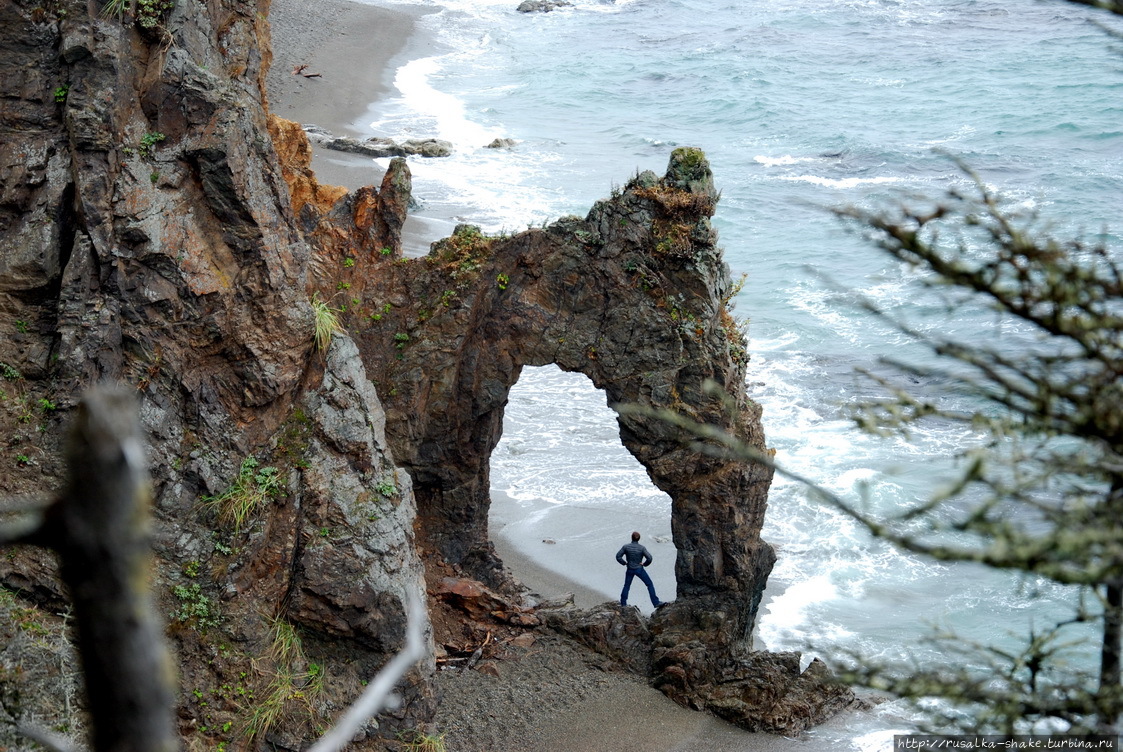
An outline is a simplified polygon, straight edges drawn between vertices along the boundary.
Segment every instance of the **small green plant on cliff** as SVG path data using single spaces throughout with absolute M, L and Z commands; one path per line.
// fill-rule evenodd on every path
M 154 29 L 160 26 L 163 19 L 175 6 L 174 0 L 107 0 L 102 7 L 102 16 L 124 17 L 126 13 L 131 13 L 136 24 L 145 29 Z
M 390 476 L 388 476 L 375 485 L 375 491 L 384 497 L 390 498 L 398 493 L 398 489 Z
M 355 266 L 355 259 L 351 257 L 346 257 L 343 262 L 343 266 L 346 268 L 350 268 Z
M 173 614 L 173 618 L 178 622 L 191 626 L 201 632 L 218 626 L 221 622 L 221 615 L 216 603 L 210 598 L 202 593 L 201 584 L 194 582 L 188 585 L 177 585 L 172 588 L 173 596 L 179 601 L 179 606 Z
M 391 303 L 385 303 L 378 311 L 374 311 L 369 315 L 369 319 L 376 322 L 381 321 L 383 317 L 391 312 L 392 308 Z
M 501 273 L 496 276 L 497 285 L 500 290 L 505 290 L 510 282 L 508 274 Z
M 471 225 L 458 225 L 451 236 L 435 244 L 433 253 L 426 257 L 430 262 L 439 261 L 453 279 L 474 272 L 488 255 L 495 239 L 487 237 L 478 227 Z
M 164 16 L 175 7 L 174 0 L 137 0 L 136 8 L 137 24 L 144 28 L 151 29 L 159 26 Z
M 320 300 L 318 292 L 313 295 L 312 305 L 314 314 L 314 339 L 317 349 L 323 351 L 327 349 L 331 342 L 333 334 L 345 332 L 338 319 L 339 309 L 332 309 L 327 302 Z
M 21 379 L 22 375 L 18 369 L 6 363 L 0 363 L 0 376 L 7 381 L 16 381 Z
M 214 514 L 219 523 L 231 527 L 238 533 L 256 510 L 268 500 L 280 494 L 282 487 L 282 481 L 278 470 L 273 467 L 259 467 L 259 462 L 252 456 L 242 462 L 239 473 L 231 487 L 221 494 L 213 497 L 203 497 L 205 507 Z
M 70 88 L 68 84 L 65 84 L 55 88 L 53 95 L 55 102 L 61 104 L 66 102 Z
M 141 137 L 138 147 L 138 150 L 142 156 L 150 158 L 154 157 L 156 144 L 164 141 L 166 137 L 163 133 L 157 132 L 149 132 Z

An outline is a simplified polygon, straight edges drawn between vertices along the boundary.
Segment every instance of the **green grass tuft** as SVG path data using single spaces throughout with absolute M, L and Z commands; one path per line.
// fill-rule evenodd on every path
M 238 475 L 231 487 L 218 496 L 203 496 L 204 506 L 213 513 L 219 523 L 232 527 L 235 533 L 241 529 L 259 507 L 282 491 L 282 480 L 278 470 L 273 467 L 259 467 L 259 462 L 250 456 L 242 462 Z
M 334 334 L 345 332 L 338 319 L 339 309 L 333 309 L 326 302 L 319 299 L 319 293 L 314 293 L 312 303 L 315 316 L 314 335 L 315 344 L 320 351 L 325 351 L 330 344 Z

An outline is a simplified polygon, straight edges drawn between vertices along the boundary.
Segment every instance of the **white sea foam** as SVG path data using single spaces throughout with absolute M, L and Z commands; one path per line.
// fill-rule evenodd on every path
M 456 97 L 438 90 L 431 85 L 429 78 L 441 70 L 442 60 L 438 57 L 429 57 L 411 61 L 398 69 L 394 83 L 401 93 L 403 105 L 423 120 L 431 120 L 434 125 L 434 136 L 453 143 L 458 150 L 473 150 L 481 148 L 501 134 L 496 131 L 482 127 L 468 118 L 462 101 Z
M 830 188 L 843 189 L 848 189 L 866 185 L 878 185 L 902 183 L 903 179 L 899 177 L 889 176 L 883 176 L 868 178 L 851 177 L 847 178 L 830 178 L 813 175 L 801 175 L 791 176 L 785 175 L 777 178 L 784 181 L 803 182 Z
M 874 731 L 860 735 L 852 740 L 853 747 L 860 752 L 880 752 L 893 747 L 893 736 L 915 733 L 915 728 L 906 727 Z
M 837 598 L 839 593 L 827 574 L 817 574 L 792 583 L 782 593 L 768 601 L 764 615 L 758 623 L 758 635 L 768 649 L 783 649 L 792 645 L 793 637 L 798 641 L 805 632 L 805 627 L 810 621 L 816 605 Z M 851 632 L 842 626 L 818 621 L 816 630 L 832 641 L 840 641 L 850 636 Z
M 933 147 L 961 141 L 975 134 L 976 128 L 973 126 L 964 124 L 959 127 L 951 133 L 943 137 L 931 139 L 923 142 L 923 146 L 929 147 Z
M 822 161 L 821 157 L 797 157 L 789 155 L 784 155 L 777 157 L 770 157 L 762 155 L 758 155 L 753 158 L 754 161 L 767 167 L 784 166 L 812 162 Z
M 510 406 L 506 415 L 504 435 L 492 457 L 492 476 L 497 487 L 504 488 L 513 498 L 525 500 L 540 498 L 555 504 L 575 507 L 618 508 L 669 515 L 670 498 L 652 483 L 641 465 L 621 444 L 615 413 L 607 407 L 604 396 L 584 375 L 563 373 L 555 367 L 527 368 L 512 392 Z

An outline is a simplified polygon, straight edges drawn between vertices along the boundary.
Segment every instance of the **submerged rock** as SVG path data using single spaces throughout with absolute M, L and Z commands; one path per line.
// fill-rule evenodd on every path
M 549 12 L 561 7 L 571 7 L 573 4 L 567 0 L 525 0 L 515 9 L 519 12 L 525 13 L 536 12 Z

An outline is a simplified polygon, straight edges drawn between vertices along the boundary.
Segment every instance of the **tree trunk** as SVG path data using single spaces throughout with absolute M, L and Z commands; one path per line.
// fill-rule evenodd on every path
M 1123 580 L 1113 579 L 1105 584 L 1103 637 L 1102 642 L 1099 695 L 1102 702 L 1099 720 L 1100 726 L 1112 734 L 1117 716 L 1107 708 L 1115 706 L 1121 682 L 1121 651 L 1123 644 Z M 1117 478 L 1113 483 L 1108 503 L 1110 509 L 1119 509 L 1123 500 L 1123 479 Z

